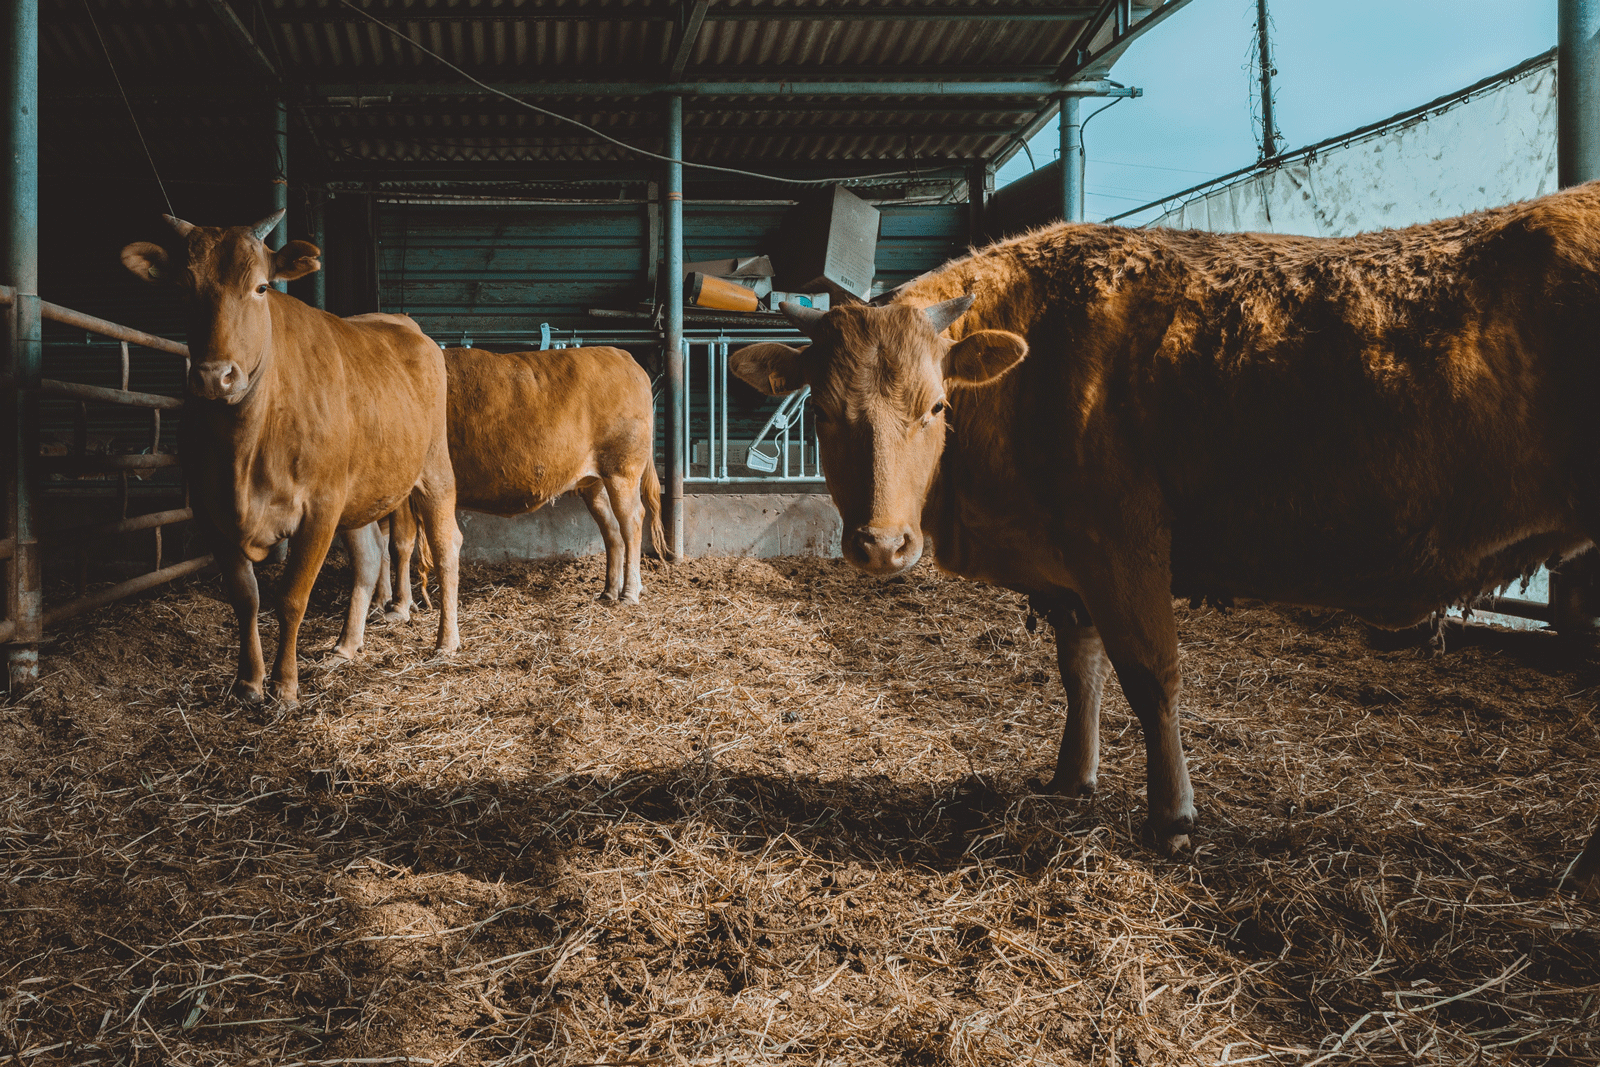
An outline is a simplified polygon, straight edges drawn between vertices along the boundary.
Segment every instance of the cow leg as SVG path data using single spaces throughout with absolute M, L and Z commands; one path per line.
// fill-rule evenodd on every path
M 380 606 L 388 604 L 393 596 L 392 589 L 389 545 L 390 541 L 390 521 L 386 516 L 376 524 L 379 553 L 379 568 L 372 602 Z
M 455 515 L 455 482 L 448 456 L 441 447 L 431 470 L 425 470 L 421 481 L 411 497 L 411 505 L 416 509 L 418 522 L 432 554 L 439 574 L 440 592 L 440 619 L 435 649 L 452 654 L 460 647 L 458 620 L 459 559 L 462 537 Z
M 1150 814 L 1149 829 L 1158 850 L 1171 854 L 1188 846 L 1195 815 L 1192 790 L 1179 732 L 1180 673 L 1178 663 L 1176 623 L 1171 604 L 1170 575 L 1166 567 L 1138 566 L 1134 561 L 1112 560 L 1104 569 L 1090 568 L 1093 579 L 1080 590 L 1131 707 L 1141 724 L 1147 756 L 1147 789 Z M 1147 537 L 1126 542 L 1143 545 Z
M 384 619 L 393 622 L 409 622 L 413 604 L 411 588 L 411 558 L 416 544 L 417 528 L 414 514 L 407 499 L 389 516 L 391 553 L 393 577 L 393 596 L 384 603 Z M 422 599 L 427 601 L 426 576 L 424 571 L 422 582 Z
M 600 531 L 606 550 L 606 580 L 604 589 L 596 598 L 615 601 L 621 598 L 624 586 L 623 582 L 625 551 L 622 533 L 613 510 L 606 484 L 600 478 L 580 482 L 577 488 Z
M 234 608 L 239 631 L 239 655 L 233 695 L 245 703 L 261 703 L 264 699 L 265 666 L 258 622 L 260 603 L 259 589 L 253 565 L 236 544 L 216 549 L 214 554 L 227 588 L 230 601 Z
M 334 655 L 353 661 L 359 654 L 363 646 L 367 612 L 371 605 L 384 551 L 376 522 L 365 526 L 344 531 L 343 535 L 355 574 L 347 615 L 339 640 L 333 651 Z
M 1064 621 L 1055 627 L 1059 670 L 1067 698 L 1068 712 L 1059 750 L 1055 776 L 1045 789 L 1050 793 L 1088 799 L 1096 793 L 1099 750 L 1099 715 L 1105 678 L 1110 666 L 1098 631 L 1093 625 L 1067 625 Z
M 641 559 L 643 535 L 644 508 L 640 494 L 640 476 L 636 475 L 632 477 L 610 476 L 605 479 L 605 486 L 616 522 L 619 527 L 625 555 L 623 580 L 620 599 L 628 603 L 638 603 L 643 590 L 641 579 Z M 612 570 L 608 552 L 608 577 Z
M 312 588 L 336 533 L 336 517 L 308 516 L 290 539 L 290 546 L 277 613 L 280 622 L 279 647 L 273 674 L 277 698 L 286 705 L 295 707 L 298 696 L 298 676 L 297 647 L 298 635 Z M 373 575 L 367 579 L 369 588 Z

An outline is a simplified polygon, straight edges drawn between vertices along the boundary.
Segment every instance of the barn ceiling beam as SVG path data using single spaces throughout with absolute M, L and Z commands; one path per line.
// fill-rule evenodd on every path
M 708 7 L 704 17 L 708 21 L 818 21 L 1075 22 L 1091 18 L 1099 8 L 1095 3 L 1018 3 L 988 3 L 967 7 L 862 6 L 858 4 L 826 3 L 803 7 Z M 476 22 L 648 22 L 679 21 L 680 8 L 663 4 L 654 7 L 598 8 L 561 8 L 417 9 L 374 5 L 364 8 L 374 16 L 399 23 Z M 341 8 L 299 8 L 272 10 L 273 21 L 282 25 L 318 25 L 368 22 L 361 16 Z M 112 14 L 112 21 L 147 22 L 148 16 Z M 50 22 L 72 21 L 72 15 L 52 14 Z
M 1165 4 L 1148 11 L 1143 20 L 1133 21 L 1134 9 L 1124 0 L 1103 0 L 1099 9 L 1079 32 L 1056 72 L 1056 77 L 1060 82 L 1083 84 L 1095 82 L 1110 85 L 1106 78 L 1115 62 L 1133 42 L 1187 5 L 1192 0 L 1168 0 Z M 1048 126 L 1059 114 L 1064 97 L 1055 97 L 1031 119 L 1017 128 L 1011 142 L 991 162 L 997 170 L 1021 151 L 1025 143 Z M 1091 52 L 1095 38 L 1110 25 L 1110 40 Z M 1076 95 L 1111 95 L 1103 92 Z
M 1132 43 L 1188 4 L 1192 0 L 1169 0 L 1160 7 L 1149 11 L 1143 19 L 1134 22 L 1132 9 L 1126 0 L 1104 0 L 1100 9 L 1082 28 L 1057 72 L 1058 80 L 1066 82 L 1103 78 Z M 1110 38 L 1096 49 L 1092 47 L 1097 37 L 1106 29 L 1110 29 Z
M 781 98 L 839 96 L 874 97 L 1044 97 L 1066 88 L 1054 82 L 1027 80 L 928 80 L 834 81 L 789 81 L 785 80 L 664 82 L 541 82 L 495 85 L 499 92 L 518 97 L 641 97 L 658 95 L 776 97 Z M 492 95 L 473 85 L 430 83 L 347 83 L 343 84 L 315 84 L 302 87 L 302 95 L 326 100 L 377 101 L 401 97 L 479 97 Z
M 686 0 L 681 6 L 682 14 L 674 38 L 674 46 L 668 66 L 668 81 L 677 82 L 682 78 L 707 14 L 710 0 Z
M 258 72 L 273 80 L 279 78 L 276 67 L 262 49 L 226 0 L 204 0 L 205 5 L 214 13 L 224 32 L 244 56 Z

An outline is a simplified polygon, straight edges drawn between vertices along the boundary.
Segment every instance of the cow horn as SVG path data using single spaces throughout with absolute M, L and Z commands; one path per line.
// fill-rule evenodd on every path
M 968 294 L 927 307 L 925 313 L 935 333 L 940 334 L 965 314 L 975 301 L 974 294 Z
M 785 301 L 780 303 L 779 308 L 786 318 L 801 332 L 815 339 L 814 332 L 825 316 L 825 312 L 815 308 Z
M 259 240 L 264 240 L 278 225 L 286 214 L 286 210 L 279 210 L 263 219 L 252 227 L 253 234 Z
M 162 217 L 176 232 L 181 237 L 186 237 L 195 227 L 195 225 L 186 221 L 171 215 L 163 214 Z

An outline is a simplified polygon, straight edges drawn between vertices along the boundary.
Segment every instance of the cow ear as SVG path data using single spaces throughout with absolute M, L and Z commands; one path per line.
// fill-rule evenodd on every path
M 320 250 L 308 241 L 295 240 L 287 243 L 273 254 L 274 270 L 272 281 L 292 281 L 321 269 L 319 260 Z
M 945 380 L 960 384 L 979 384 L 992 380 L 1007 372 L 1024 358 L 1028 351 L 1027 341 L 1018 334 L 1001 330 L 978 330 L 952 345 L 945 358 L 944 370 Z
M 745 347 L 733 353 L 729 358 L 729 369 L 738 377 L 762 392 L 775 397 L 794 392 L 805 385 L 800 358 L 805 349 L 798 349 L 779 343 L 763 343 Z
M 166 251 L 160 246 L 150 242 L 136 242 L 128 245 L 121 251 L 121 261 L 126 268 L 145 281 L 154 284 L 163 281 L 167 277 L 168 259 Z

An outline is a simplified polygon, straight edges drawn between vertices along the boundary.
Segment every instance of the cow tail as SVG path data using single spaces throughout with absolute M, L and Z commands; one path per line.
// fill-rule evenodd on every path
M 641 495 L 650 526 L 650 532 L 657 558 L 664 562 L 670 561 L 669 552 L 661 517 L 661 486 L 654 462 L 652 460 L 646 463 L 641 482 Z

